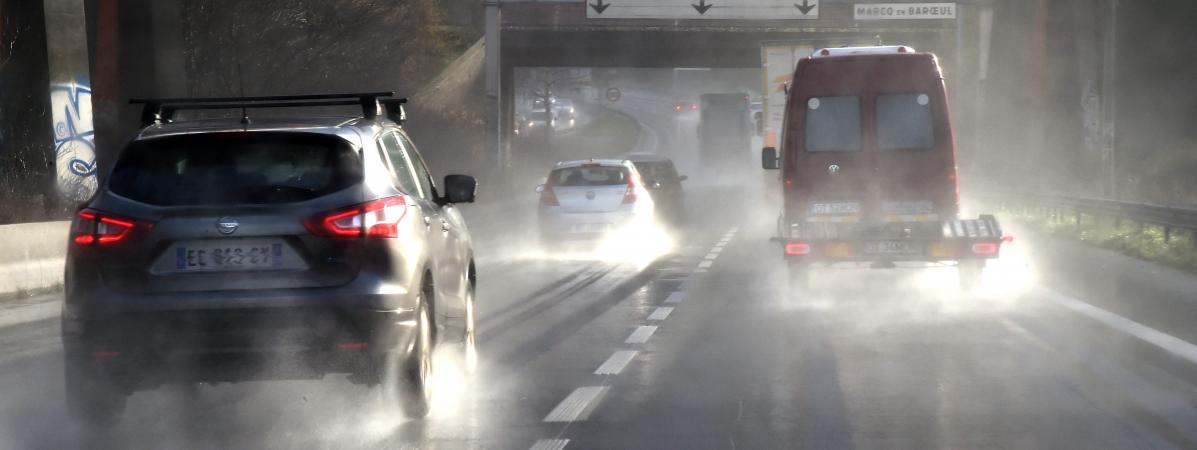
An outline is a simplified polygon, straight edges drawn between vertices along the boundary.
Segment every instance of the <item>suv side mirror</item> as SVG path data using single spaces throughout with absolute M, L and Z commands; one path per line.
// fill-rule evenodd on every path
M 761 159 L 763 168 L 767 170 L 775 170 L 780 169 L 780 160 L 777 149 L 773 147 L 766 147 L 762 149 L 762 154 Z
M 462 203 L 474 203 L 477 187 L 477 183 L 474 177 L 463 175 L 446 175 L 444 181 L 445 190 L 446 194 L 443 198 L 444 202 L 453 204 Z

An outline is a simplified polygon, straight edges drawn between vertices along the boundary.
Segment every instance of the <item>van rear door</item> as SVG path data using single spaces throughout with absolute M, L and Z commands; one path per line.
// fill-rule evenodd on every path
M 953 133 L 950 123 L 943 81 L 933 59 L 928 54 L 909 57 L 885 58 L 880 60 L 871 75 L 872 94 L 870 98 L 872 141 L 869 146 L 873 157 L 874 173 L 871 182 L 877 195 L 878 218 L 887 222 L 912 222 L 954 219 L 957 212 Z

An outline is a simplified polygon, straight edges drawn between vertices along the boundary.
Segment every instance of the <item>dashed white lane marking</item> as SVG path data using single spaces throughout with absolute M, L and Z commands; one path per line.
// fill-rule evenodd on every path
M 1188 342 L 1113 313 L 1047 288 L 1040 287 L 1038 291 L 1044 296 L 1057 304 L 1073 311 L 1089 317 L 1117 330 L 1135 337 L 1158 347 L 1191 363 L 1197 364 L 1197 346 Z
M 665 303 L 671 303 L 675 304 L 683 302 L 685 299 L 685 294 L 681 292 L 673 292 L 665 299 Z
M 540 439 L 534 443 L 530 450 L 561 450 L 565 449 L 570 440 L 568 439 Z
M 716 259 L 719 255 L 717 252 L 713 252 L 708 254 L 703 258 L 706 260 L 712 260 Z
M 627 366 L 629 362 L 633 360 L 637 353 L 636 351 L 626 350 L 620 350 L 615 352 L 601 365 L 593 372 L 598 375 L 617 375 Z
M 705 268 L 699 268 L 694 271 L 694 273 L 700 274 L 702 273 L 706 273 L 709 271 Z
M 572 422 L 586 419 L 597 403 L 597 400 L 609 389 L 605 386 L 588 386 L 577 388 L 559 404 L 544 418 L 544 422 Z
M 673 310 L 670 306 L 661 306 L 653 311 L 649 316 L 649 321 L 662 321 L 669 317 L 669 314 L 672 314 Z
M 703 260 L 705 261 L 701 261 L 698 265 L 698 268 L 703 269 L 711 267 L 713 263 L 713 261 L 709 260 Z
M 634 330 L 624 342 L 628 344 L 638 344 L 647 342 L 649 338 L 653 335 L 657 328 L 656 326 L 640 326 L 635 330 Z
M 666 320 L 673 311 L 673 306 L 658 306 L 658 308 L 652 312 L 649 316 L 649 321 L 661 321 Z
M 725 244 L 721 244 L 716 246 L 711 249 L 711 252 L 720 252 L 724 250 L 725 246 Z
M 728 233 L 731 234 L 733 234 L 737 232 L 738 231 L 738 227 L 734 227 L 730 229 Z

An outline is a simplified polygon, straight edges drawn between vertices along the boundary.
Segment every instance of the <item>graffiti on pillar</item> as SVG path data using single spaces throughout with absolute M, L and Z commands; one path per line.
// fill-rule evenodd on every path
M 96 191 L 98 183 L 96 175 L 96 157 L 91 92 L 88 83 L 72 82 L 51 85 L 51 102 L 53 114 L 54 142 L 58 191 L 65 199 L 76 202 L 81 202 L 90 198 Z

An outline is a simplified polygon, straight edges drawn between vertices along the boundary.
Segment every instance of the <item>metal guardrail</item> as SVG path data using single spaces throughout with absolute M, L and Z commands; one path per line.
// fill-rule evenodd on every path
M 1005 193 L 997 198 L 1003 201 L 1014 200 L 1026 205 L 1033 205 L 1040 208 L 1061 209 L 1071 211 L 1079 225 L 1083 214 L 1111 217 L 1139 223 L 1163 227 L 1166 239 L 1170 238 L 1174 230 L 1183 229 L 1197 234 L 1197 209 L 1172 207 L 1141 203 L 1038 193 Z

